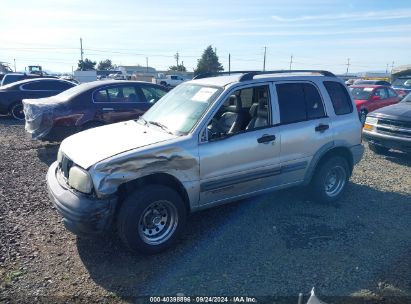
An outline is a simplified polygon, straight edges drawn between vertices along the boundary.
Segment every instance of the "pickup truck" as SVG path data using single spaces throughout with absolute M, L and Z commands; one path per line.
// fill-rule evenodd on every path
M 166 87 L 175 87 L 180 84 L 188 80 L 186 79 L 181 76 L 177 75 L 167 75 L 156 79 L 156 83 L 162 85 Z

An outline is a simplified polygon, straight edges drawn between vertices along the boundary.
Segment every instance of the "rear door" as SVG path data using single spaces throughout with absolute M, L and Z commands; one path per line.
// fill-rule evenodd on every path
M 281 134 L 281 156 L 280 156 L 282 171 L 282 183 L 287 184 L 302 181 L 309 163 L 314 154 L 333 139 L 330 120 L 325 109 L 324 102 L 321 96 L 319 87 L 315 83 L 306 81 L 294 81 L 292 82 L 276 82 L 275 87 L 278 100 L 281 127 L 279 131 Z
M 386 89 L 387 88 L 377 88 L 373 93 L 372 97 L 373 96 L 376 96 L 380 98 L 376 100 L 371 99 L 369 108 L 370 112 L 383 107 L 389 104 L 389 100 L 388 93 Z
M 278 114 L 273 104 L 270 84 L 248 86 L 233 90 L 226 97 L 224 101 L 214 113 L 213 118 L 209 120 L 200 140 L 199 148 L 200 164 L 200 205 L 209 204 L 226 200 L 273 187 L 279 184 L 280 164 L 279 160 L 281 140 L 278 124 Z M 220 130 L 213 130 L 214 124 L 219 125 L 223 119 L 227 123 L 235 123 L 237 114 L 241 112 L 241 128 L 228 135 Z M 234 96 L 236 100 L 234 106 L 226 106 Z M 238 105 L 239 100 L 242 105 L 249 105 L 244 108 Z M 228 110 L 221 111 L 220 107 Z M 253 92 L 251 97 L 249 91 Z M 258 123 L 255 122 L 258 117 Z
M 93 93 L 93 103 L 97 106 L 96 115 L 98 120 L 102 120 L 106 123 L 111 123 L 138 118 L 144 111 L 139 107 L 146 101 L 140 89 L 133 84 L 125 84 L 123 85 L 117 85 L 105 87 L 97 90 Z

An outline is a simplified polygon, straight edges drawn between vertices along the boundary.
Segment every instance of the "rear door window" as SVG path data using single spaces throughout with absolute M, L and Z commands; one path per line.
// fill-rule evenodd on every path
M 165 90 L 160 89 L 156 87 L 150 86 L 146 86 L 142 85 L 141 88 L 143 95 L 144 95 L 147 102 L 151 102 L 152 103 L 156 102 L 167 93 Z
M 353 106 L 349 95 L 346 89 L 343 85 L 338 82 L 332 81 L 323 81 L 324 85 L 329 95 L 336 115 L 343 115 L 347 114 L 352 113 L 353 109 Z
M 110 87 L 102 89 L 94 93 L 93 98 L 95 102 L 105 102 L 122 103 L 137 102 L 141 102 L 142 98 L 140 94 L 137 94 L 136 88 L 133 86 L 119 86 L 117 87 Z
M 374 96 L 377 96 L 381 98 L 381 99 L 385 99 L 388 98 L 388 94 L 385 88 L 381 88 L 377 89 L 374 93 Z
M 276 84 L 281 119 L 281 123 L 285 124 L 320 118 L 325 116 L 324 106 L 320 95 L 317 89 L 314 85 L 307 83 L 285 83 L 285 84 Z
M 394 97 L 398 97 L 397 93 L 393 90 L 392 89 L 388 89 L 388 94 L 390 98 Z
M 56 82 L 54 81 L 35 81 L 25 84 L 23 84 L 22 87 L 23 90 L 38 91 L 49 91 L 60 90 L 56 88 Z

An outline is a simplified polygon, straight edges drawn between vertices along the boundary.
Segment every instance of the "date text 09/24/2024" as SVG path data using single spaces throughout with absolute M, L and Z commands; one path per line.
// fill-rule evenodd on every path
M 196 297 L 188 296 L 161 296 L 155 297 L 155 296 L 149 298 L 150 303 L 256 303 L 257 299 L 253 297 L 244 296 L 235 296 L 231 297 L 221 296 L 194 296 Z

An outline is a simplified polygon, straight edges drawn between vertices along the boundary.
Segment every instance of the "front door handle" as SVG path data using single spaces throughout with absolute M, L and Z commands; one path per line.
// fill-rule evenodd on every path
M 316 128 L 315 126 L 315 131 L 318 132 L 323 132 L 329 129 L 329 125 L 327 124 L 319 124 Z
M 273 135 L 264 134 L 263 136 L 257 139 L 257 142 L 260 143 L 268 143 L 275 140 L 277 136 Z

